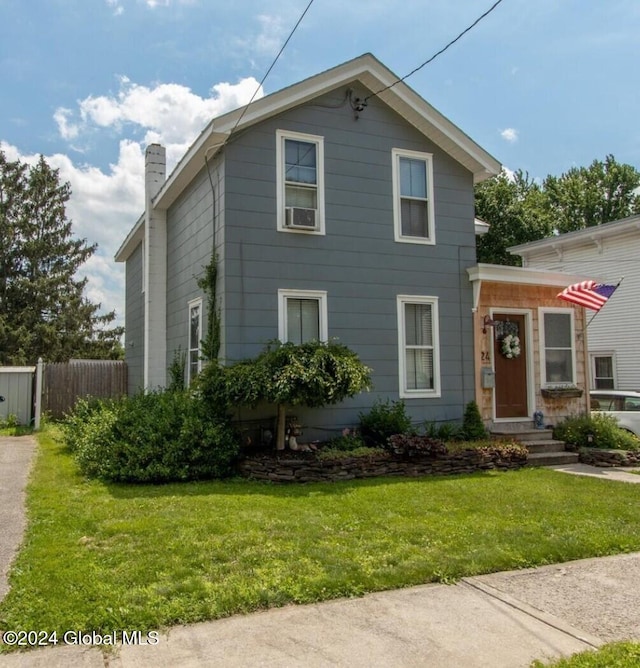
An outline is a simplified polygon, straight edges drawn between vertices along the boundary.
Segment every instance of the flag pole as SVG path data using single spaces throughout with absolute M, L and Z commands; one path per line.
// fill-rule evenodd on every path
M 604 304 L 603 307 L 596 311 L 591 318 L 587 323 L 585 327 L 585 329 L 587 329 L 591 323 L 604 307 L 607 304 Z M 621 284 L 624 279 L 624 275 L 618 282 L 615 287 L 614 293 L 616 291 Z

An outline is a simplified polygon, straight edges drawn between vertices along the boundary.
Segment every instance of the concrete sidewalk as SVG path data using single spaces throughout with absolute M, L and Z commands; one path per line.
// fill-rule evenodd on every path
M 421 667 L 464 666 L 470 668 L 526 668 L 535 659 L 549 659 L 593 648 L 611 640 L 640 639 L 640 553 L 636 553 L 468 578 L 455 585 L 429 585 L 306 606 L 294 606 L 188 626 L 174 627 L 158 634 L 157 644 L 122 646 L 105 653 L 95 646 L 58 646 L 26 653 L 0 656 L 1 667 L 25 668 L 81 666 L 103 668 L 178 667 L 182 668 L 266 666 L 271 667 Z

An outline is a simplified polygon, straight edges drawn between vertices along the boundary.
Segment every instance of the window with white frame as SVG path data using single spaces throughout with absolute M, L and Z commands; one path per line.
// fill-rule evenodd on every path
M 189 302 L 188 307 L 189 328 L 188 339 L 189 343 L 188 350 L 187 379 L 188 384 L 194 379 L 201 369 L 202 362 L 200 349 L 202 334 L 202 299 L 197 299 Z
M 592 353 L 591 358 L 592 386 L 595 389 L 615 389 L 615 359 L 613 353 Z
M 431 244 L 435 244 L 435 229 L 434 214 L 432 154 L 398 149 L 392 149 L 395 240 L 401 242 Z
M 540 318 L 541 362 L 542 362 L 541 377 L 543 386 L 566 383 L 576 383 L 575 370 L 575 357 L 574 314 L 573 309 L 540 309 Z
M 276 149 L 277 171 L 277 207 L 278 231 L 304 232 L 324 235 L 324 148 L 323 137 L 279 130 L 276 133 L 277 144 Z
M 397 301 L 399 345 L 399 368 L 400 396 L 404 398 L 440 396 L 438 316 L 438 301 L 436 297 L 409 296 L 398 296 Z
M 278 290 L 279 310 L 279 341 L 299 344 L 314 340 L 328 341 L 327 308 L 327 293 L 323 291 L 295 290 L 283 290 Z

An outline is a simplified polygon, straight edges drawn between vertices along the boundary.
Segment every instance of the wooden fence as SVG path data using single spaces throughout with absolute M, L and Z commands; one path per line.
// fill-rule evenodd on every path
M 55 419 L 61 418 L 72 410 L 77 400 L 84 397 L 115 398 L 127 394 L 127 364 L 123 361 L 89 360 L 73 360 L 67 363 L 52 363 L 44 365 L 42 401 L 42 410 L 49 414 Z

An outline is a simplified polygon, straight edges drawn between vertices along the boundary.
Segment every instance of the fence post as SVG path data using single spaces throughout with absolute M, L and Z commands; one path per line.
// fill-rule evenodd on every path
M 36 395 L 35 404 L 35 420 L 34 424 L 35 430 L 39 430 L 40 426 L 42 405 L 43 379 L 43 370 L 44 364 L 41 356 L 38 360 L 36 375 L 36 386 L 35 391 Z

